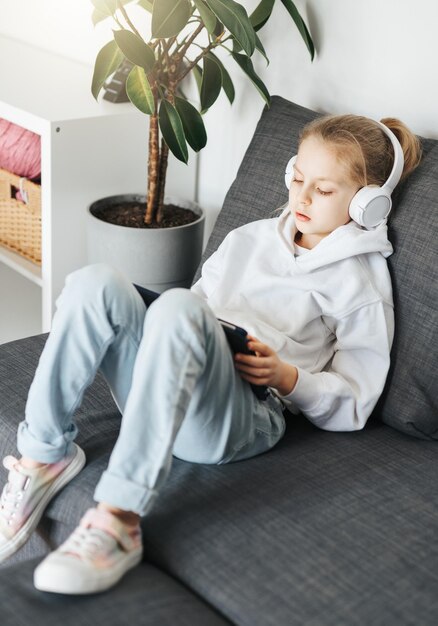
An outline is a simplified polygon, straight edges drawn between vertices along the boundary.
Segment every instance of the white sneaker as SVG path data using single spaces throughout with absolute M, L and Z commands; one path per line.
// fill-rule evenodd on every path
M 128 533 L 127 527 L 112 514 L 101 509 L 89 509 L 69 538 L 55 551 L 46 557 L 34 572 L 34 586 L 41 591 L 68 594 L 89 594 L 104 591 L 116 584 L 127 571 L 135 566 L 141 561 L 143 552 L 140 528 Z
M 40 521 L 44 511 L 51 499 L 69 482 L 78 474 L 85 464 L 85 453 L 74 443 L 74 450 L 72 454 L 55 464 L 49 464 L 33 469 L 24 468 L 16 458 L 8 455 L 3 462 L 4 466 L 9 470 L 8 481 L 4 487 L 0 499 L 0 563 L 11 556 L 28 540 Z

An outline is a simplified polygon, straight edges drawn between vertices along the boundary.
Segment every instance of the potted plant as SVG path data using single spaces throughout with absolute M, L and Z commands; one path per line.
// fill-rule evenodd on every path
M 188 145 L 197 153 L 206 145 L 207 137 L 202 115 L 214 104 L 222 90 L 232 104 L 235 94 L 233 82 L 217 51 L 226 51 L 243 71 L 269 106 L 270 97 L 267 88 L 255 71 L 251 58 L 255 50 L 267 59 L 263 45 L 257 33 L 270 18 L 276 0 L 262 0 L 250 16 L 242 4 L 232 0 L 93 0 L 93 24 L 109 19 L 114 22 L 113 38 L 97 54 L 91 88 L 96 99 L 108 80 L 122 66 L 130 68 L 126 80 L 126 93 L 133 104 L 146 115 L 150 116 L 147 193 L 145 197 L 105 199 L 93 204 L 90 210 L 95 228 L 102 229 L 102 222 L 109 220 L 107 206 L 120 206 L 115 221 L 125 231 L 136 231 L 135 238 L 146 232 L 155 239 L 158 232 L 168 231 L 186 239 L 188 224 L 201 225 L 201 236 L 197 235 L 197 243 L 180 246 L 173 241 L 168 248 L 160 242 L 152 250 L 154 261 L 145 261 L 142 253 L 140 263 L 145 265 L 145 278 L 131 273 L 131 278 L 159 291 L 185 282 L 189 285 L 200 258 L 202 242 L 203 213 L 199 211 L 182 210 L 165 202 L 165 187 L 169 150 L 178 159 L 187 164 L 189 157 Z M 179 248 L 184 259 L 190 249 L 196 248 L 195 259 L 191 261 L 189 274 L 183 280 L 172 278 L 163 281 L 162 269 L 170 265 L 180 269 L 182 262 L 174 257 Z M 292 0 L 279 0 L 295 24 L 313 59 L 314 46 L 307 28 Z M 195 79 L 200 107 L 194 106 L 187 95 L 189 76 Z M 139 259 L 129 244 L 127 255 Z M 157 281 L 152 277 L 153 265 L 160 276 Z M 134 3 L 137 20 L 135 25 L 131 8 Z M 145 28 L 150 27 L 150 37 L 144 35 Z M 164 261 L 156 257 L 162 251 Z M 151 247 L 150 243 L 143 246 L 143 251 Z M 140 13 L 145 19 L 137 19 Z

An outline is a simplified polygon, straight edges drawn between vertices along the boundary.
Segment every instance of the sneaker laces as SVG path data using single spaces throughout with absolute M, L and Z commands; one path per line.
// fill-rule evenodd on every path
M 117 542 L 114 538 L 104 531 L 94 528 L 86 528 L 79 526 L 75 530 L 61 547 L 60 549 L 62 552 L 70 554 L 82 560 L 93 560 L 97 555 L 112 552 Z
M 99 509 L 94 508 L 88 510 L 81 520 L 80 524 L 73 532 L 60 548 L 61 551 L 86 560 L 95 558 L 98 556 L 107 556 L 116 549 L 124 551 L 129 551 L 141 545 L 141 536 L 140 529 L 134 529 L 132 533 L 127 530 L 125 526 L 110 513 Z
M 13 523 L 13 519 L 21 505 L 25 492 L 28 487 L 31 480 L 30 476 L 20 473 L 17 468 L 18 461 L 15 457 L 7 456 L 3 461 L 4 467 L 9 470 L 8 480 L 3 489 L 0 498 L 0 521 L 6 522 L 10 527 Z

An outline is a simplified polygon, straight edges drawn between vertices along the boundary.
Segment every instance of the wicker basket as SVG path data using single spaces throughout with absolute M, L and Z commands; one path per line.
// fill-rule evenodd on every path
M 0 244 L 17 253 L 41 266 L 41 186 L 4 170 L 0 169 Z M 25 201 L 19 200 L 15 197 L 19 190 Z

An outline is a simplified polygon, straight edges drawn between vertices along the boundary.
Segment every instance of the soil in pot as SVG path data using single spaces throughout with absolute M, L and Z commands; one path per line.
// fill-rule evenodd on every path
M 191 223 L 199 219 L 199 215 L 189 209 L 183 208 L 172 204 L 164 205 L 163 212 L 163 219 L 159 224 L 156 222 L 149 224 L 144 223 L 144 217 L 146 210 L 146 204 L 132 201 L 122 203 L 100 210 L 92 209 L 92 214 L 97 218 L 103 221 L 121 226 L 137 228 L 167 228 L 186 225 Z

